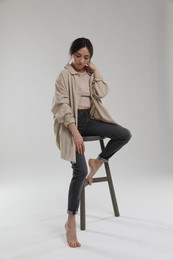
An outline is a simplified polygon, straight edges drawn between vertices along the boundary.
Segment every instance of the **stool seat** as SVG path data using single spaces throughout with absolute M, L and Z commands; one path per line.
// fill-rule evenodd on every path
M 83 136 L 83 140 L 86 141 L 96 141 L 105 139 L 107 137 L 95 136 Z
M 106 176 L 102 177 L 94 177 L 93 179 L 93 183 L 106 182 L 108 182 L 109 188 L 110 193 L 113 207 L 114 213 L 115 216 L 118 217 L 120 215 L 114 189 L 113 183 L 110 170 L 109 163 L 110 162 L 104 162 L 105 172 L 106 172 Z M 80 226 L 81 230 L 85 230 L 86 228 L 86 220 L 85 197 L 85 189 L 88 184 L 87 180 L 86 180 L 83 186 L 81 194 L 80 203 Z M 102 152 L 105 147 L 104 142 L 104 139 L 107 137 L 101 136 L 83 136 L 83 138 L 84 142 L 95 141 L 99 141 L 101 149 Z

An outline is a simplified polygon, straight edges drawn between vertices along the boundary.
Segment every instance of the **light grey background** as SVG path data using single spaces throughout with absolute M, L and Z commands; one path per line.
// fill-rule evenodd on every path
M 114 119 L 131 130 L 133 137 L 128 146 L 118 155 L 117 166 L 126 171 L 132 170 L 134 172 L 139 170 L 168 172 L 172 170 L 172 149 L 173 145 L 172 130 L 173 123 L 172 94 L 171 84 L 172 80 L 171 70 L 172 60 L 172 1 L 153 0 L 91 1 L 71 1 L 21 0 L 9 1 L 0 1 L 0 26 L 1 34 L 0 49 L 1 93 L 0 98 L 1 132 L 0 136 L 1 146 L 1 169 L 5 170 L 9 168 L 16 169 L 41 167 L 50 169 L 56 167 L 59 156 L 59 152 L 54 145 L 53 122 L 50 110 L 53 96 L 55 79 L 60 71 L 69 60 L 68 51 L 72 40 L 82 36 L 90 38 L 93 43 L 95 50 L 93 61 L 100 69 L 110 88 L 109 96 L 103 101 L 109 110 Z
M 93 61 L 100 69 L 104 78 L 110 86 L 110 94 L 103 102 L 117 121 L 131 130 L 133 137 L 130 144 L 118 155 L 117 166 L 126 171 L 132 170 L 134 172 L 139 170 L 169 172 L 173 169 L 171 160 L 173 141 L 172 134 L 173 116 L 172 101 L 172 91 L 171 87 L 172 81 L 171 69 L 172 61 L 172 1 L 153 0 L 91 1 L 71 1 L 21 0 L 9 1 L 0 1 L 0 29 L 1 33 L 0 50 L 1 93 L 0 98 L 1 132 L 0 136 L 1 146 L 1 170 L 42 167 L 50 169 L 57 166 L 59 152 L 55 146 L 52 126 L 53 122 L 50 110 L 53 96 L 55 79 L 60 71 L 69 60 L 68 51 L 72 40 L 82 36 L 90 38 L 93 43 L 95 50 Z
M 88 37 L 94 45 L 94 54 L 93 61 L 99 68 L 105 80 L 110 87 L 110 92 L 103 102 L 115 120 L 132 131 L 132 139 L 110 162 L 121 208 L 121 215 L 139 217 L 139 221 L 131 223 L 131 219 L 119 219 L 119 233 L 123 232 L 120 225 L 124 223 L 131 235 L 133 229 L 135 238 L 130 236 L 131 241 L 140 240 L 140 229 L 135 233 L 133 225 L 150 230 L 147 237 L 155 242 L 147 244 L 145 240 L 143 249 L 144 259 L 171 259 L 169 254 L 164 257 L 164 252 L 170 252 L 163 242 L 162 238 L 172 240 L 172 227 L 140 221 L 148 219 L 172 223 L 173 214 L 171 204 L 173 163 L 172 165 L 173 143 L 172 133 L 173 127 L 173 78 L 172 74 L 173 60 L 173 1 L 163 0 L 61 0 L 0 0 L 0 160 L 1 192 L 1 223 L 4 232 L 1 243 L 3 247 L 3 259 L 18 259 L 23 254 L 22 259 L 50 259 L 49 250 L 49 245 L 42 244 L 41 239 L 42 235 L 52 239 L 52 233 L 46 234 L 47 230 L 51 231 L 57 228 L 57 223 L 50 222 L 45 232 L 37 231 L 36 226 L 28 226 L 30 219 L 34 222 L 43 218 L 59 220 L 60 231 L 65 218 L 67 189 L 71 176 L 71 170 L 69 163 L 60 159 L 60 154 L 56 146 L 53 130 L 53 117 L 50 110 L 54 93 L 54 86 L 56 78 L 69 59 L 68 51 L 71 43 L 76 37 Z M 127 233 L 127 252 L 131 254 L 133 259 L 139 259 L 141 249 L 137 243 L 134 249 L 130 247 Z M 101 213 L 104 208 L 102 198 L 103 192 L 106 197 L 107 188 L 104 186 L 98 198 L 97 207 L 93 206 L 95 216 L 99 212 L 98 205 L 102 204 L 100 208 Z M 86 156 L 96 156 L 99 151 L 97 144 L 87 144 Z M 103 240 L 93 234 L 87 233 L 88 241 L 100 241 L 104 250 L 106 236 Z M 106 259 L 116 256 L 114 245 L 114 238 L 113 234 L 109 244 L 110 252 L 114 252 L 113 256 L 106 254 Z M 115 240 L 119 246 L 119 259 L 126 259 L 123 244 L 121 252 L 121 240 Z M 25 242 L 22 253 L 20 244 L 28 233 L 30 241 L 27 252 Z M 96 199 L 97 185 L 88 198 L 91 207 L 92 196 Z M 36 237 L 39 247 L 35 249 L 32 234 Z M 170 230 L 165 235 L 155 232 L 159 230 Z M 18 234 L 18 225 L 22 225 L 23 233 Z M 45 248 L 48 257 L 39 254 Z M 114 223 L 112 219 L 106 221 L 111 227 Z M 98 221 L 98 229 L 106 223 Z M 147 251 L 151 244 L 156 251 Z M 60 240 L 59 248 L 65 248 Z M 156 239 L 161 235 L 158 243 L 152 239 Z M 104 251 L 98 258 L 105 257 Z M 111 214 L 105 207 L 105 214 Z M 13 236 L 17 244 L 13 244 Z M 8 244 L 12 246 L 8 252 Z M 58 232 L 54 237 L 60 237 Z M 163 247 L 163 252 L 157 251 Z

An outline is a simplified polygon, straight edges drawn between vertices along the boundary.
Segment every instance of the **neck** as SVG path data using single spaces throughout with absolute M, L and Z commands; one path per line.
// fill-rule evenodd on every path
M 76 68 L 76 67 L 72 62 L 71 65 L 77 72 L 85 72 L 87 70 L 84 68 L 80 69 L 80 70 Z

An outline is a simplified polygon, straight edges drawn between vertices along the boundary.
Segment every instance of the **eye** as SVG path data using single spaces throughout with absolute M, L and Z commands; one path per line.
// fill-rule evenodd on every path
M 82 56 L 79 54 L 74 55 L 78 58 L 80 58 Z

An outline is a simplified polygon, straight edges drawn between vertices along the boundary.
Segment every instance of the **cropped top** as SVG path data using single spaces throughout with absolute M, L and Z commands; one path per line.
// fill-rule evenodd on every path
M 82 72 L 84 73 L 79 73 L 80 77 L 79 80 L 79 84 L 81 92 L 81 94 L 79 102 L 79 106 L 88 107 L 88 109 L 91 105 L 91 98 L 89 86 L 89 81 L 90 77 L 87 72 Z

